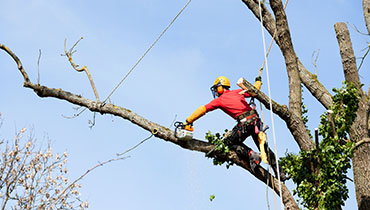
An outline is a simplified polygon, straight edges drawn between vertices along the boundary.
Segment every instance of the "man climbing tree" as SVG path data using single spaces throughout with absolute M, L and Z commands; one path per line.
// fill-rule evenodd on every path
M 267 147 L 266 140 L 266 135 L 264 132 L 263 124 L 260 119 L 256 110 L 247 103 L 245 99 L 253 96 L 249 93 L 241 89 L 230 90 L 230 83 L 229 79 L 223 76 L 219 76 L 215 81 L 212 87 L 210 88 L 214 98 L 211 102 L 203 106 L 201 106 L 189 116 L 184 124 L 191 124 L 198 119 L 207 113 L 216 109 L 220 109 L 237 121 L 237 125 L 229 132 L 224 136 L 224 143 L 228 145 L 237 152 L 238 155 L 248 159 L 252 170 L 254 171 L 255 167 L 260 164 L 261 158 L 264 163 L 270 163 L 276 175 L 278 174 L 277 172 L 276 159 L 275 154 Z M 261 157 L 254 151 L 243 143 L 248 136 L 252 136 L 253 139 L 256 145 L 261 151 Z M 256 89 L 260 90 L 261 86 L 261 78 L 260 76 L 256 78 L 254 85 Z M 285 181 L 286 177 L 282 170 L 279 169 L 281 181 Z M 267 159 L 267 155 L 265 151 L 268 151 L 269 161 Z

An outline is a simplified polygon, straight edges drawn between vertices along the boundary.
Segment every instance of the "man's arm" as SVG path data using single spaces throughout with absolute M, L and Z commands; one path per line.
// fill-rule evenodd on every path
M 205 112 L 207 111 L 205 106 L 201 106 L 191 114 L 186 120 L 187 123 L 191 124 L 195 121 L 207 113 Z

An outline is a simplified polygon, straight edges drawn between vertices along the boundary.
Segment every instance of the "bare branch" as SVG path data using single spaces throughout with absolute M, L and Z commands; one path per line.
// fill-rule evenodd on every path
M 356 31 L 360 34 L 363 35 L 369 36 L 369 34 L 367 33 L 362 32 L 354 25 L 348 22 L 346 23 L 350 26 Z
M 276 19 L 277 36 L 279 39 L 280 48 L 283 54 L 285 61 L 289 82 L 289 110 L 295 114 L 299 116 L 301 115 L 301 80 L 299 75 L 298 60 L 295 52 L 293 46 L 290 33 L 287 19 L 286 14 L 281 1 L 279 0 L 270 0 L 270 4 L 273 11 L 275 15 Z
M 129 157 L 120 157 L 118 158 L 114 158 L 98 164 L 91 168 L 86 171 L 85 173 L 75 180 L 63 190 L 57 198 L 51 203 L 50 207 L 53 208 L 56 203 L 62 198 L 65 193 L 79 181 L 85 177 L 88 174 L 97 168 L 105 165 L 111 162 L 117 161 L 119 160 L 123 160 Z
M 370 143 L 370 138 L 366 138 L 362 140 L 357 142 L 355 146 L 356 146 L 356 148 L 360 146 L 365 143 Z
M 271 13 L 268 10 L 264 3 L 261 2 L 263 20 L 263 24 L 266 29 L 272 37 L 276 29 L 276 25 L 275 20 Z M 242 0 L 242 1 L 252 12 L 259 21 L 260 19 L 260 17 L 258 0 Z M 280 46 L 278 37 L 275 37 L 275 40 Z
M 93 81 L 90 73 L 89 72 L 87 67 L 85 66 L 84 66 L 81 68 L 73 62 L 72 56 L 75 51 L 72 50 L 77 46 L 77 45 L 83 38 L 82 36 L 72 47 L 68 52 L 66 49 L 66 39 L 64 43 L 64 48 L 65 56 L 67 56 L 70 63 L 75 70 L 79 72 L 83 72 L 84 71 L 87 75 L 96 98 L 96 101 L 99 101 L 99 97 L 95 87 L 95 85 Z
M 314 65 L 315 69 L 315 75 L 317 75 L 317 62 L 320 51 L 320 49 L 317 49 L 319 50 L 313 52 L 311 58 L 311 63 Z M 316 58 L 315 56 L 316 53 Z
M 22 64 L 20 60 L 9 48 L 4 45 L 0 43 L 0 48 L 2 49 L 10 55 L 16 63 L 23 77 L 25 82 L 29 82 L 30 80 L 27 74 L 24 69 Z
M 363 5 L 363 10 L 365 22 L 368 33 L 370 34 L 370 0 L 364 0 L 362 1 Z
M 370 44 L 368 44 L 367 50 L 363 56 L 361 57 L 361 61 L 359 65 L 358 70 L 359 71 L 362 66 L 363 63 L 370 50 Z
M 302 81 L 305 86 L 316 99 L 327 109 L 329 108 L 329 107 L 332 103 L 332 97 L 328 90 L 318 81 L 317 76 L 308 71 L 303 65 L 300 61 L 299 62 L 298 60 L 300 77 Z
M 357 69 L 355 55 L 354 57 L 354 52 L 352 47 L 352 43 L 350 37 L 348 29 L 345 23 L 337 23 L 334 25 L 335 29 L 338 43 L 339 44 L 340 52 L 342 60 L 343 69 L 346 81 L 349 82 L 353 82 L 358 90 L 362 89 L 361 88 L 361 85 Z
M 37 63 L 38 71 L 38 75 L 37 84 L 40 85 L 40 68 L 39 70 L 40 65 L 41 53 L 41 49 L 39 49 L 39 55 Z

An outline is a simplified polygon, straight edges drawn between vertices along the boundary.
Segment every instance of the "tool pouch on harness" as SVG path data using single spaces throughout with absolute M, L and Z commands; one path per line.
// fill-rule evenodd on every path
M 238 123 L 249 126 L 249 125 L 254 124 L 254 122 L 258 119 L 258 115 L 255 109 L 252 109 L 252 110 L 245 112 L 237 117 L 237 119 Z
M 251 110 L 242 114 L 237 117 L 238 124 L 234 127 L 225 140 L 225 142 L 231 145 L 234 144 L 239 144 L 243 142 L 248 135 L 247 133 L 256 130 L 253 128 L 257 127 L 255 126 L 260 127 L 260 123 L 257 112 L 255 110 Z

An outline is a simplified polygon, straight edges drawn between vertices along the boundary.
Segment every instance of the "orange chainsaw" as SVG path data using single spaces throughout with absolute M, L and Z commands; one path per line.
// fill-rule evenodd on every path
M 193 130 L 194 130 L 192 125 L 190 124 L 186 124 L 186 126 L 183 122 L 179 122 L 179 121 L 174 123 L 175 129 L 175 137 L 179 139 L 180 140 L 185 140 L 183 141 L 190 140 L 191 140 L 193 136 Z

